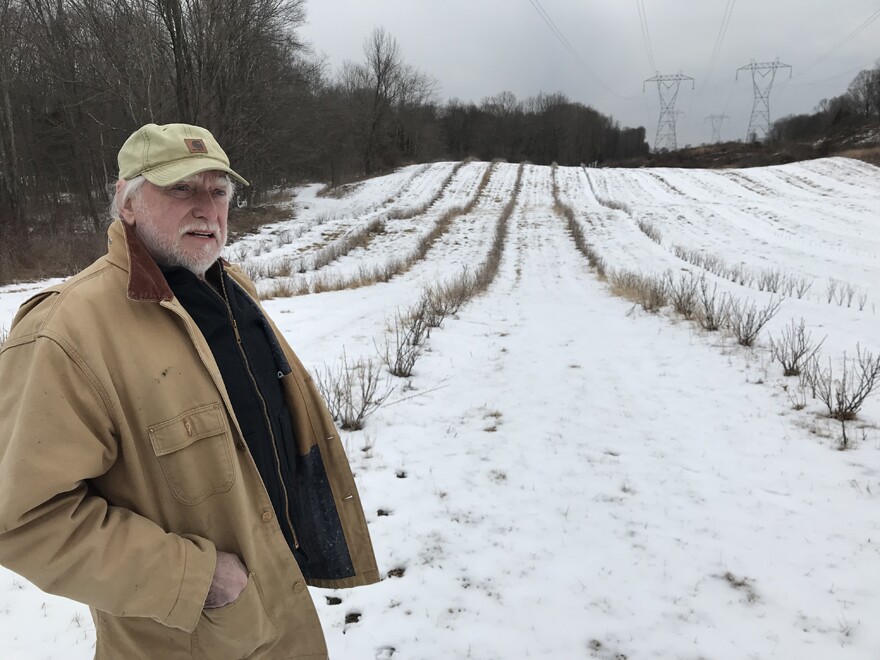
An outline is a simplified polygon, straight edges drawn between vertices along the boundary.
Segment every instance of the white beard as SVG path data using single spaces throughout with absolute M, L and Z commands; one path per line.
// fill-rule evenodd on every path
M 212 226 L 204 222 L 194 222 L 191 226 L 181 227 L 175 238 L 158 232 L 147 209 L 141 206 L 140 210 L 141 222 L 136 223 L 135 228 L 139 237 L 156 262 L 161 265 L 174 267 L 178 266 L 188 269 L 198 277 L 203 279 L 206 272 L 218 258 L 225 244 L 227 236 L 225 232 L 221 234 L 219 225 Z M 184 248 L 181 241 L 185 233 L 196 230 L 212 231 L 215 236 L 220 236 L 220 241 L 208 243 L 198 248 Z

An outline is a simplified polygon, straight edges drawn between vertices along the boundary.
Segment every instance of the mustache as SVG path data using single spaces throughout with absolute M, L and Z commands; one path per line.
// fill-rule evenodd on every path
M 179 238 L 189 233 L 208 233 L 218 238 L 222 237 L 221 236 L 220 224 L 214 225 L 200 223 L 182 227 L 178 231 Z

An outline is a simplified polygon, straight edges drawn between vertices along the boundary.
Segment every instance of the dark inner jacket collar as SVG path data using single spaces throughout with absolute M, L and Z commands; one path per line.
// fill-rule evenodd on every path
M 177 291 L 177 287 L 197 285 L 202 280 L 187 268 L 179 266 L 167 266 L 159 265 L 160 271 L 173 291 Z M 204 282 L 210 285 L 216 292 L 222 296 L 223 288 L 221 284 L 221 278 L 223 275 L 223 268 L 219 259 L 211 265 L 205 274 Z

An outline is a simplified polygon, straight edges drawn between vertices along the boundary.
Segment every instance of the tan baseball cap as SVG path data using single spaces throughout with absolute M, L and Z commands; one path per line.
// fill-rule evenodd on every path
M 230 168 L 229 159 L 212 134 L 205 128 L 181 123 L 160 125 L 150 123 L 140 128 L 128 138 L 118 153 L 119 179 L 129 180 L 141 174 L 154 185 L 167 186 L 201 172 L 215 170 L 226 172 L 245 185 L 249 185 L 246 180 Z

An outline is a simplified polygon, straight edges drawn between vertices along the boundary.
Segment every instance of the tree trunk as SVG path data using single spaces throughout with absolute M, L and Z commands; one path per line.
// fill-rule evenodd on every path
M 0 119 L 9 143 L 8 154 L 4 139 L 0 136 L 0 162 L 4 163 L 4 174 L 2 178 L 11 216 L 13 230 L 19 231 L 23 227 L 20 194 L 20 187 L 14 121 L 9 92 L 9 83 L 5 65 L 0 62 L 0 90 L 2 90 L 2 111 L 0 111 Z

